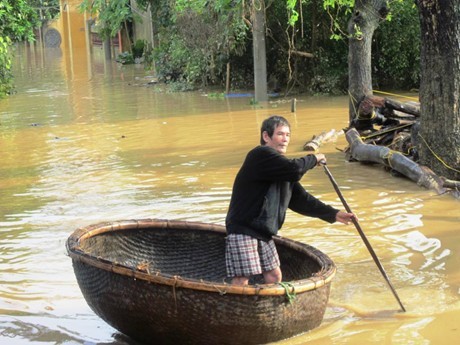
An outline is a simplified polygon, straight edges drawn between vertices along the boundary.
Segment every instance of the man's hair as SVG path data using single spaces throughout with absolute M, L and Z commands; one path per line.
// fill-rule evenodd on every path
M 286 126 L 290 128 L 290 124 L 289 123 L 284 117 L 276 115 L 273 115 L 263 121 L 261 128 L 260 135 L 260 142 L 261 146 L 266 144 L 263 138 L 263 132 L 267 131 L 267 133 L 270 138 L 273 136 L 275 129 L 279 126 Z

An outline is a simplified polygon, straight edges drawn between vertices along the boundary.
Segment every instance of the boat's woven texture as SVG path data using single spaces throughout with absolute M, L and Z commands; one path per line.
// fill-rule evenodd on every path
M 108 230 L 106 225 L 77 230 L 68 241 L 68 251 L 72 258 L 77 279 L 84 296 L 91 308 L 102 318 L 118 330 L 140 341 L 157 344 L 165 343 L 178 344 L 261 344 L 286 338 L 316 327 L 321 323 L 328 300 L 330 285 L 322 275 L 332 275 L 336 272 L 333 262 L 324 254 L 314 248 L 284 239 L 276 239 L 285 281 L 289 281 L 294 288 L 295 299 L 290 302 L 286 295 L 278 292 L 284 287 L 276 287 L 277 293 L 265 294 L 263 285 L 260 294 L 237 293 L 230 285 L 225 284 L 225 233 L 216 227 L 197 224 L 168 222 L 167 224 L 153 221 L 150 225 L 144 221 L 142 226 L 116 226 L 114 231 Z M 295 288 L 301 289 L 303 281 L 311 285 L 309 278 L 319 282 L 317 287 L 297 294 Z

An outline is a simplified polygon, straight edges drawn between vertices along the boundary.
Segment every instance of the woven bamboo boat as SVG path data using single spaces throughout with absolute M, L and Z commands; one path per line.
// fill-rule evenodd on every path
M 280 257 L 285 283 L 267 285 L 252 281 L 248 287 L 233 286 L 226 282 L 225 255 L 225 229 L 220 225 L 192 222 L 151 219 L 101 223 L 78 229 L 71 234 L 66 243 L 68 253 L 72 260 L 76 278 L 86 301 L 93 311 L 114 328 L 140 342 L 159 344 L 262 344 L 287 338 L 311 330 L 321 324 L 330 293 L 330 283 L 336 272 L 336 267 L 329 257 L 313 247 L 283 237 L 274 237 Z

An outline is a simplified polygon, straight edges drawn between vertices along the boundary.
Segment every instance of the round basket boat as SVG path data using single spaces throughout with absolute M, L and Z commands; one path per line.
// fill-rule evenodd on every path
M 69 237 L 66 244 L 68 253 L 72 259 L 76 278 L 86 301 L 93 311 L 114 328 L 140 342 L 156 344 L 262 344 L 287 338 L 311 330 L 321 324 L 330 293 L 330 283 L 336 272 L 336 267 L 329 257 L 314 247 L 281 237 L 274 238 L 279 253 L 285 284 L 260 284 L 255 280 L 247 287 L 233 286 L 227 283 L 225 263 L 225 228 L 219 225 L 193 222 L 151 219 L 101 223 L 78 229 Z

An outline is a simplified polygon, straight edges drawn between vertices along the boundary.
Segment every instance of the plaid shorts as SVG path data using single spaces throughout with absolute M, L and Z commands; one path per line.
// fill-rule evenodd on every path
M 226 261 L 227 277 L 247 277 L 275 269 L 280 266 L 280 260 L 273 240 L 266 242 L 246 235 L 238 234 L 231 234 L 227 236 L 226 243 Z

